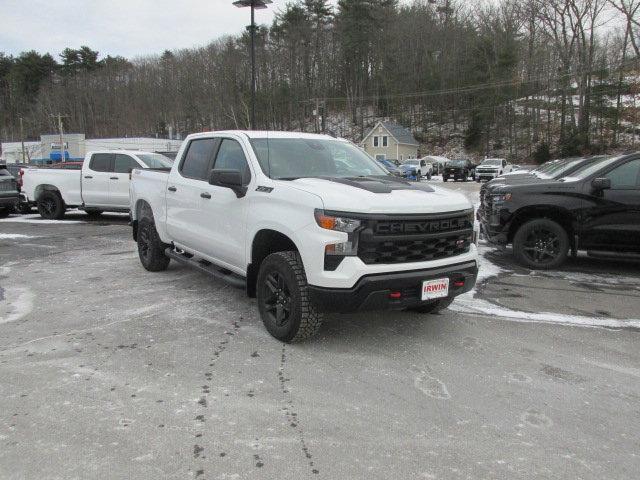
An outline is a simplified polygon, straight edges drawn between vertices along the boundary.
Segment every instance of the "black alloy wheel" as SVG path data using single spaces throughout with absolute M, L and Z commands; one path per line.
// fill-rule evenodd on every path
M 567 233 L 563 227 L 553 220 L 542 218 L 529 221 L 521 226 L 516 233 L 513 240 L 513 248 L 516 259 L 522 264 L 530 268 L 537 269 L 547 269 L 557 267 L 563 263 L 568 255 L 569 246 L 569 238 Z
M 291 312 L 291 295 L 290 290 L 283 275 L 276 271 L 271 271 L 266 277 L 262 285 L 264 302 L 265 306 L 265 311 L 268 316 L 270 321 L 274 323 L 278 328 L 285 327 L 290 322 Z

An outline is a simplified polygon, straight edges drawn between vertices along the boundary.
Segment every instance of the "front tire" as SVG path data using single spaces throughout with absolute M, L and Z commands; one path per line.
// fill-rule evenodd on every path
M 422 304 L 418 306 L 409 308 L 408 311 L 419 313 L 429 313 L 436 314 L 445 309 L 454 301 L 454 297 L 447 297 L 442 299 Z
M 148 218 L 144 218 L 139 221 L 137 236 L 138 251 L 140 260 L 144 268 L 149 271 L 156 272 L 166 270 L 170 262 L 170 258 L 166 256 L 165 249 L 169 246 L 161 241 L 154 224 L 152 220 Z
M 543 218 L 528 221 L 519 227 L 513 239 L 513 253 L 516 260 L 521 264 L 531 269 L 551 269 L 559 267 L 567 258 L 570 246 L 568 234 L 562 226 L 555 221 Z
M 309 299 L 307 282 L 302 261 L 297 251 L 285 251 L 271 254 L 264 259 L 260 266 L 257 278 L 257 299 L 259 311 L 266 329 L 274 338 L 287 343 L 304 340 L 316 334 L 322 324 L 322 316 L 316 309 Z
M 50 220 L 59 220 L 63 218 L 66 210 L 63 199 L 57 191 L 44 191 L 38 199 L 37 204 L 38 211 L 42 218 Z

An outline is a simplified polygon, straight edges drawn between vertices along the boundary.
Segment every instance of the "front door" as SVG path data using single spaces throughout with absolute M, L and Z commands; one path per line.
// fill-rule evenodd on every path
M 611 179 L 611 188 L 598 192 L 592 192 L 589 199 L 592 206 L 586 213 L 584 231 L 581 237 L 581 248 L 598 250 L 640 253 L 640 159 L 636 158 L 614 168 L 601 176 Z
M 203 199 L 201 195 L 209 189 L 208 177 L 219 140 L 215 138 L 197 138 L 190 141 L 181 159 L 175 159 L 180 162 L 178 169 L 172 169 L 167 182 L 166 201 L 166 225 L 168 234 L 174 242 L 185 248 L 204 253 L 207 242 L 208 231 L 212 228 L 209 224 L 210 220 L 203 216 L 201 208 Z
M 207 225 L 207 249 L 205 253 L 222 261 L 228 265 L 242 270 L 246 269 L 247 262 L 245 256 L 246 220 L 248 209 L 248 202 L 247 197 L 238 198 L 235 192 L 229 188 L 217 186 L 208 185 L 206 191 L 211 198 L 202 198 L 202 211 Z M 240 142 L 231 138 L 222 138 L 213 167 L 214 170 L 237 170 L 243 173 L 243 183 L 248 186 L 251 181 L 251 174 L 246 152 Z
M 130 173 L 133 168 L 145 168 L 138 161 L 128 154 L 115 154 L 114 163 L 114 167 L 110 176 L 109 205 L 115 208 L 130 208 L 129 188 L 130 182 Z
M 90 157 L 88 168 L 83 169 L 81 182 L 82 190 L 82 197 L 83 201 L 86 206 L 109 206 L 109 192 L 113 166 L 114 155 L 110 153 L 95 153 Z

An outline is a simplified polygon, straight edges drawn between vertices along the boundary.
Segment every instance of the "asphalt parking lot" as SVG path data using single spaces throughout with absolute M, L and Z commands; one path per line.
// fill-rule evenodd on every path
M 427 478 L 512 479 L 536 478 L 637 479 L 640 465 L 640 265 L 578 257 L 556 272 L 532 272 L 513 265 L 509 253 L 482 246 L 481 280 L 475 292 L 466 295 L 441 314 L 375 313 L 328 317 L 318 337 L 303 344 L 284 345 L 271 338 L 262 327 L 255 304 L 240 291 L 173 262 L 166 272 L 152 274 L 141 268 L 125 215 L 106 215 L 94 222 L 78 212 L 59 222 L 40 222 L 35 215 L 0 220 L 0 479 L 50 478 L 345 479 Z M 477 202 L 477 183 L 447 183 L 444 188 L 458 189 Z

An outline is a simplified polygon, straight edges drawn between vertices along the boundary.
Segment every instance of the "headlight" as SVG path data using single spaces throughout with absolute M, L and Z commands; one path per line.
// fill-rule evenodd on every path
M 341 232 L 350 233 L 354 232 L 361 224 L 360 220 L 343 217 L 325 215 L 322 210 L 316 209 L 315 212 L 315 218 L 318 225 L 323 228 L 330 230 L 341 231 Z
M 492 194 L 492 199 L 494 204 L 497 203 L 503 203 L 511 200 L 512 198 L 512 194 L 510 193 L 504 193 L 500 194 Z
M 343 256 L 352 255 L 357 255 L 357 230 L 361 225 L 361 221 L 353 218 L 326 215 L 323 210 L 315 209 L 315 218 L 317 223 L 320 227 L 325 229 L 347 233 L 347 241 L 328 245 L 325 246 L 325 255 L 336 255 Z

